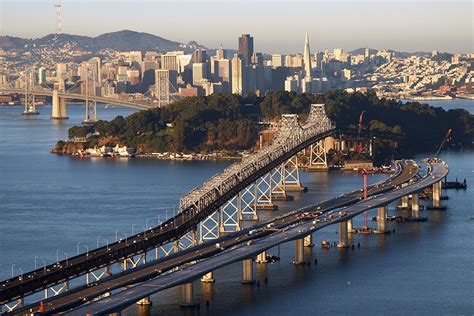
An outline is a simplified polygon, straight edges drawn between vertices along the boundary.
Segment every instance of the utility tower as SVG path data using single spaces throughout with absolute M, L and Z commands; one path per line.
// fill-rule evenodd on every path
M 61 2 L 62 1 L 58 0 L 57 1 L 55 5 L 56 11 L 56 33 L 57 35 L 61 34 Z
M 25 70 L 25 79 L 24 86 L 25 90 L 24 99 L 24 110 L 23 115 L 37 115 L 40 113 L 36 111 L 36 107 L 35 96 L 33 92 L 34 91 L 35 77 L 35 73 L 33 68 L 30 68 L 26 67 Z

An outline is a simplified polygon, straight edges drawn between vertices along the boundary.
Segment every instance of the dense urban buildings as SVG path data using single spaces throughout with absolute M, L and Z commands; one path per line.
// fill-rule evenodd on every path
M 238 39 L 238 51 L 226 50 L 222 47 L 214 50 L 197 47 L 192 51 L 188 45 L 179 51 L 143 51 L 139 50 L 124 52 L 104 48 L 91 57 L 91 52 L 80 48 L 72 41 L 59 41 L 63 35 L 56 35 L 49 44 L 28 46 L 18 49 L 0 49 L 0 58 L 2 65 L 0 72 L 0 84 L 24 89 L 26 68 L 34 70 L 35 84 L 61 90 L 68 90 L 81 93 L 88 93 L 115 98 L 144 99 L 163 105 L 183 97 L 212 94 L 218 92 L 230 92 L 242 95 L 250 93 L 262 95 L 271 90 L 283 90 L 301 93 L 319 93 L 333 89 L 344 89 L 348 92 L 374 90 L 380 96 L 392 98 L 419 99 L 462 97 L 472 97 L 474 82 L 472 67 L 473 54 L 454 54 L 437 52 L 408 54 L 387 50 L 359 49 L 348 53 L 339 48 L 311 53 L 310 36 L 306 33 L 302 47 L 303 54 L 263 54 L 255 51 L 254 38 L 249 34 L 243 34 Z

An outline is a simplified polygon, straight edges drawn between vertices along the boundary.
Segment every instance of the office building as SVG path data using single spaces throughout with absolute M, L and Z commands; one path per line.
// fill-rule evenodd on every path
M 250 34 L 242 34 L 242 35 L 239 39 L 239 53 L 242 57 L 244 64 L 245 65 L 249 65 L 251 60 L 251 56 L 253 55 L 254 50 L 254 46 L 253 37 L 250 36 Z

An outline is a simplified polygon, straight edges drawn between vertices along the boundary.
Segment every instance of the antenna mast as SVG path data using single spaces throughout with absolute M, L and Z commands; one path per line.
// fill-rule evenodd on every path
M 56 33 L 57 35 L 61 34 L 61 2 L 62 1 L 58 0 L 57 1 L 55 5 L 56 11 Z

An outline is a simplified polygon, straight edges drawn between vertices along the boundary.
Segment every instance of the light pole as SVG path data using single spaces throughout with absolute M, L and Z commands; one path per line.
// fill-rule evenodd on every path
M 84 248 L 85 246 L 87 253 L 86 251 L 86 256 L 88 259 L 89 255 L 89 249 L 87 245 L 84 245 Z
M 78 242 L 77 245 L 77 253 L 79 256 L 80 250 L 80 246 L 81 242 Z
M 23 270 L 20 268 L 17 269 L 20 271 L 20 274 L 19 278 L 22 282 L 23 280 Z
M 66 268 L 68 265 L 68 255 L 65 251 L 64 256 L 65 254 L 66 264 Z
M 103 239 L 106 241 L 106 252 L 110 251 L 109 250 L 109 243 L 108 239 L 104 239 L 106 238 Z
M 101 236 L 99 236 L 101 235 L 97 236 L 97 248 L 99 248 L 99 240 Z
M 43 264 L 43 266 L 44 276 L 46 273 L 46 261 L 44 260 L 42 260 Z
M 11 267 L 11 273 L 13 279 L 14 276 L 14 270 L 15 264 L 12 264 Z
M 126 245 L 128 245 L 127 238 L 127 236 L 124 232 L 125 240 Z
M 35 271 L 37 268 L 37 259 L 40 257 L 36 256 L 34 258 L 34 265 Z
M 57 253 L 56 259 L 57 257 L 57 264 L 59 261 L 59 255 L 60 249 L 57 249 L 56 255 Z
M 132 235 L 134 235 L 134 228 L 135 224 L 132 224 Z
M 116 243 L 118 240 L 118 230 L 115 230 Z

